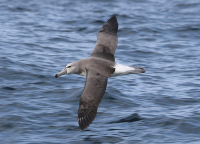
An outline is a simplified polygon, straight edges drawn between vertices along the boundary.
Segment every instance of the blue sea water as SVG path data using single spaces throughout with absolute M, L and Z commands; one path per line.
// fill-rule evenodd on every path
M 91 143 L 152 144 L 170 143 L 181 144 L 200 144 L 200 0 L 194 0 L 123 0 L 93 0 L 42 0 L 38 1 L 16 0 L 1 0 L 0 5 L 0 144 L 78 144 L 82 143 L 87 144 Z M 142 66 L 147 72 L 143 74 L 131 75 L 109 78 L 106 92 L 99 106 L 97 115 L 91 126 L 82 132 L 78 126 L 77 115 L 80 96 L 83 90 L 85 82 L 85 77 L 74 75 L 67 75 L 55 79 L 55 74 L 63 69 L 68 63 L 89 57 L 96 43 L 96 36 L 101 26 L 113 15 L 117 17 L 119 25 L 118 36 L 118 46 L 115 54 L 116 62 L 131 66 Z

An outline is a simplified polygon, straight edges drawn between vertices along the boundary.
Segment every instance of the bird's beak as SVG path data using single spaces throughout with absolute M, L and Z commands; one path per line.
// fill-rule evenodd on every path
M 67 68 L 65 67 L 62 71 L 56 74 L 55 77 L 56 78 L 62 75 L 67 74 Z

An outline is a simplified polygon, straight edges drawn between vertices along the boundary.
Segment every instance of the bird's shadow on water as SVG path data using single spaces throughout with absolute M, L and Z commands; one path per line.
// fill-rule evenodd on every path
M 103 143 L 117 143 L 123 141 L 123 139 L 119 137 L 113 136 L 107 136 L 97 137 L 93 135 L 88 135 L 90 136 L 85 136 L 87 137 L 83 138 L 83 141 L 92 143 L 92 144 L 96 143 L 94 144 L 98 143 L 100 144 Z
M 111 123 L 118 123 L 129 122 L 133 122 L 142 120 L 145 118 L 143 118 L 136 113 L 135 113 L 133 114 L 132 114 L 124 118 L 114 121 L 110 122 Z

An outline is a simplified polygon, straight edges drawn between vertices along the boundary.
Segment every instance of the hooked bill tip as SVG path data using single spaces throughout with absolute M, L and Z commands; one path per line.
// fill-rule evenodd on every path
M 56 79 L 58 76 L 58 74 L 56 74 L 55 77 Z

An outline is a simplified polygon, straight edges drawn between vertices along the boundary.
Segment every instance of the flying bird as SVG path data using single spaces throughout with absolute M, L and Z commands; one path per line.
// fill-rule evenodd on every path
M 118 29 L 118 24 L 116 16 L 112 16 L 100 29 L 97 35 L 97 40 L 96 45 L 92 53 L 89 58 L 80 60 L 70 63 L 60 72 L 55 75 L 56 78 L 62 75 L 72 74 L 76 74 L 86 76 L 86 81 L 84 89 L 79 101 L 78 118 L 78 124 L 82 130 L 86 129 L 94 120 L 97 113 L 97 109 L 105 92 L 107 85 L 108 78 L 115 76 L 131 74 L 143 73 L 146 71 L 140 67 L 131 67 L 116 63 L 114 53 L 115 53 L 118 41 L 117 35 Z

